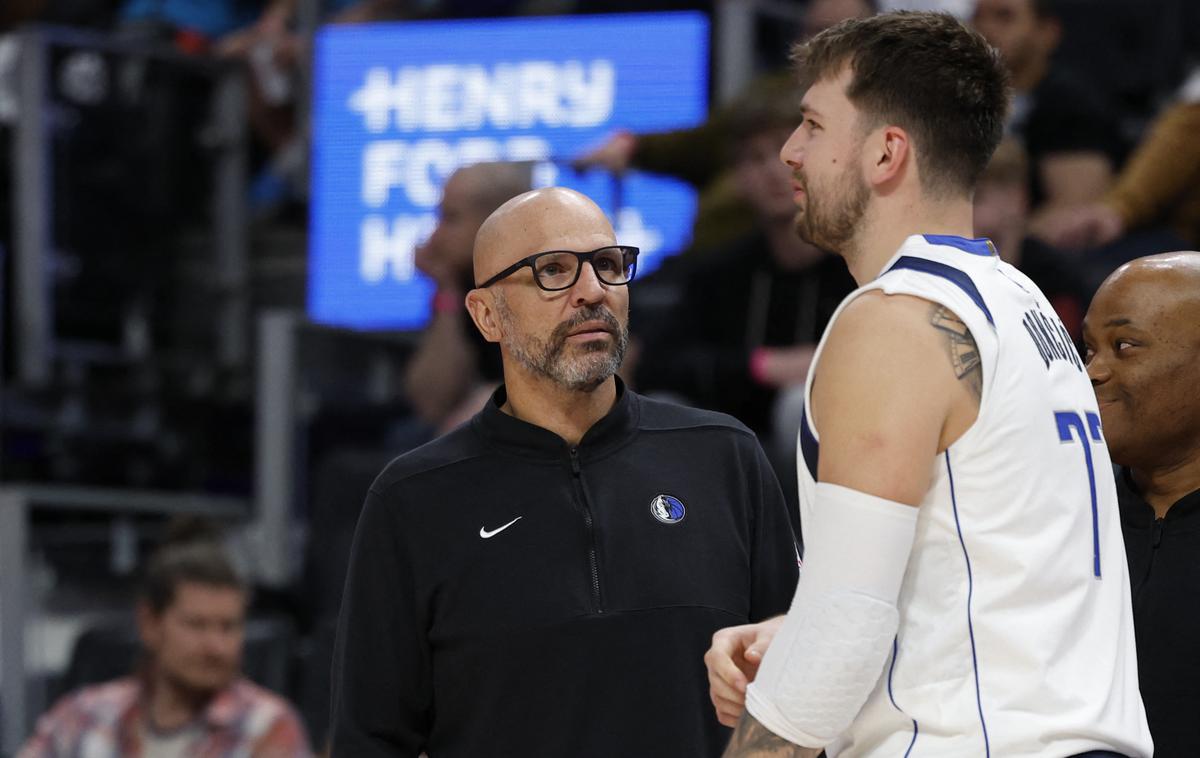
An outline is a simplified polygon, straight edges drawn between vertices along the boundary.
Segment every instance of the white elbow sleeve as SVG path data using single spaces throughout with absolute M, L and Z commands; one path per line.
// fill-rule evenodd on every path
M 768 649 L 756 678 L 747 691 L 746 707 L 756 720 L 778 735 L 805 747 L 825 747 L 849 726 L 880 677 L 898 626 L 897 600 L 914 539 L 918 509 L 833 484 L 819 483 L 810 523 L 805 525 L 805 553 L 803 571 L 787 618 Z

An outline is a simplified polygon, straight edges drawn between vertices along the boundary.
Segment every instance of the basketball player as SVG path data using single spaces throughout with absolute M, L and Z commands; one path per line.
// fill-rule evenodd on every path
M 1129 590 L 1112 475 L 1090 382 L 1065 330 L 1044 296 L 1028 278 L 1000 260 L 987 240 L 972 239 L 972 188 L 1001 136 L 1007 96 L 1006 78 L 994 51 L 950 16 L 910 12 L 839 24 L 799 48 L 805 119 L 781 152 L 795 176 L 798 231 L 814 244 L 841 253 L 860 286 L 835 313 L 817 351 L 807 389 L 799 450 L 805 562 L 790 612 L 781 620 L 719 632 L 707 657 L 713 702 L 727 723 L 746 707 L 726 755 L 867 756 L 1150 756 L 1152 747 L 1138 690 Z

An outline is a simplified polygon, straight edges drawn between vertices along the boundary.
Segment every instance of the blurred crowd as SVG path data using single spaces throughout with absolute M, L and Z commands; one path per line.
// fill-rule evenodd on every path
M 1082 351 L 1084 316 L 1098 287 L 1119 265 L 1144 255 L 1200 246 L 1200 4 L 1186 0 L 1127 3 L 1092 0 L 889 0 L 810 0 L 796 3 L 804 21 L 774 48 L 758 56 L 763 69 L 739 96 L 713 109 L 706 122 L 692 129 L 647 135 L 621 130 L 574 159 L 579 171 L 642 171 L 673 175 L 697 187 L 700 199 L 691 245 L 632 287 L 632 343 L 621 375 L 640 392 L 732 414 L 758 434 L 789 497 L 795 498 L 795 448 L 802 392 L 815 348 L 833 311 L 854 285 L 841 259 L 796 237 L 790 171 L 779 159 L 780 148 L 801 119 L 788 68 L 786 44 L 847 19 L 899 8 L 944 9 L 966 19 L 996 47 L 1010 71 L 1014 97 L 1004 140 L 982 178 L 975 200 L 976 236 L 992 239 L 1000 255 L 1041 286 Z M 33 21 L 87 27 L 190 55 L 234 61 L 245 68 L 250 86 L 248 117 L 255 150 L 246 200 L 261 218 L 301 225 L 307 190 L 308 136 L 303 104 L 311 31 L 316 24 L 524 14 L 713 8 L 713 4 L 681 0 L 639 4 L 620 0 L 42 0 L 6 0 L 0 8 L 0 33 Z M 353 455 L 340 450 L 312 463 L 312 528 L 323 540 L 309 549 L 304 580 L 311 591 L 308 626 L 328 645 L 353 527 L 366 489 L 384 461 L 459 425 L 480 409 L 501 378 L 497 348 L 482 340 L 464 310 L 463 295 L 473 287 L 472 246 L 478 228 L 493 210 L 534 183 L 528 166 L 487 163 L 461 168 L 445 181 L 437 227 L 416 253 L 416 266 L 436 283 L 429 324 L 417 340 L 402 383 L 411 414 L 396 420 L 386 448 Z M 222 589 L 214 595 L 186 591 L 143 609 L 142 632 L 169 653 L 171 626 L 162 626 L 177 601 L 219 626 L 221 602 L 239 626 L 249 597 L 235 580 L 188 575 L 185 568 L 177 581 Z M 292 711 L 227 672 L 219 687 L 237 707 L 268 709 L 286 740 L 305 739 Z M 56 718 L 69 718 L 77 704 L 60 706 Z M 310 734 L 320 741 L 324 724 L 309 723 Z M 228 668 L 237 655 L 212 652 Z M 170 735 L 140 734 L 137 739 L 162 740 Z M 109 697 L 134 697 L 111 689 Z M 188 738 L 216 738 L 193 731 Z

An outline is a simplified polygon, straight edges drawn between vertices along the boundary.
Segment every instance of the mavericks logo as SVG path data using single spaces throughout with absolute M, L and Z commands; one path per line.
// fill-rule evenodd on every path
M 685 507 L 680 500 L 670 495 L 660 494 L 653 498 L 650 505 L 651 514 L 662 523 L 671 524 L 677 523 L 685 517 Z

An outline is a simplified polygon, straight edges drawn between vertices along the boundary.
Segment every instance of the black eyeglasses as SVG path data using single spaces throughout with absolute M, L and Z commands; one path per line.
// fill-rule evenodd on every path
M 627 285 L 634 277 L 637 257 L 640 251 L 638 247 L 617 245 L 604 247 L 588 252 L 563 251 L 559 250 L 538 253 L 519 260 L 477 287 L 486 288 L 527 266 L 532 269 L 536 285 L 545 291 L 559 291 L 571 288 L 579 278 L 584 262 L 590 262 L 600 282 L 610 285 Z

